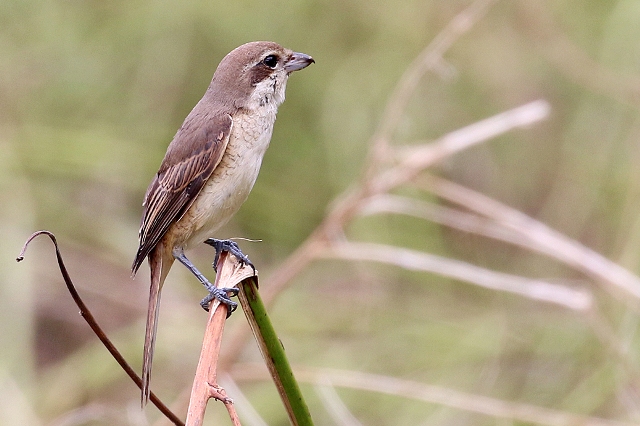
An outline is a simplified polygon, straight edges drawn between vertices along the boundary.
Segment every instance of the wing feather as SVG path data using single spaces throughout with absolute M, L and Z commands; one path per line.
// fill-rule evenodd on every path
M 131 269 L 134 275 L 145 259 L 165 234 L 171 225 L 178 220 L 189 208 L 221 160 L 227 145 L 232 125 L 231 115 L 225 114 L 209 118 L 205 126 L 196 124 L 198 116 L 186 120 L 170 145 L 159 170 L 150 185 L 145 196 L 143 217 L 139 234 L 139 247 Z

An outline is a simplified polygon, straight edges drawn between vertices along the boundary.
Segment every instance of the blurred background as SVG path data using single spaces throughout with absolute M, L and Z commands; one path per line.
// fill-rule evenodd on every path
M 430 273 L 370 262 L 312 258 L 273 298 L 269 311 L 300 379 L 316 424 L 442 425 L 606 424 L 640 423 L 639 278 L 628 275 L 629 289 L 616 285 L 616 264 L 636 275 L 640 270 L 640 3 L 634 0 L 490 1 L 469 19 L 467 32 L 454 39 L 437 65 L 420 78 L 389 137 L 390 147 L 419 146 L 469 124 L 540 98 L 551 105 L 547 119 L 507 133 L 439 162 L 426 173 L 460 184 L 543 222 L 585 253 L 597 252 L 612 262 L 599 277 L 587 272 L 593 259 L 567 260 L 560 245 L 553 256 L 419 218 L 396 214 L 356 215 L 344 224 L 346 239 L 404 247 L 512 275 L 542 280 L 585 295 L 586 306 L 571 308 Z M 132 425 L 165 424 L 154 407 L 139 408 L 139 392 L 93 336 L 64 288 L 49 240 L 35 240 L 21 265 L 14 260 L 28 235 L 42 228 L 56 233 L 71 276 L 99 322 L 136 369 L 140 370 L 149 272 L 145 263 L 134 281 L 130 277 L 144 193 L 174 133 L 205 90 L 220 59 L 236 46 L 251 40 L 271 40 L 314 57 L 315 65 L 292 76 L 257 184 L 242 210 L 216 237 L 246 237 L 263 242 L 239 242 L 259 270 L 262 291 L 335 205 L 332 201 L 361 182 L 373 140 L 398 81 L 416 57 L 472 2 L 467 0 L 345 1 L 55 0 L 3 0 L 0 9 L 0 423 L 16 425 Z M 164 292 L 151 388 L 183 418 L 207 317 L 198 304 L 205 292 L 183 267 L 172 269 Z M 269 425 L 289 424 L 274 387 L 259 367 L 260 353 L 246 331 L 246 320 L 239 312 L 228 321 L 222 352 L 226 357 L 226 385 L 247 425 L 249 406 Z M 469 213 L 473 207 L 461 207 L 424 187 L 402 185 L 394 194 Z M 189 256 L 211 278 L 212 249 L 201 246 Z M 230 424 L 222 405 L 210 403 L 207 424 Z

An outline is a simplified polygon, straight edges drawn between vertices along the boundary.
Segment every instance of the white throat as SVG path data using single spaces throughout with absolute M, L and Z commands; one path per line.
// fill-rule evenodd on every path
M 265 109 L 264 113 L 275 113 L 280 105 L 284 102 L 286 85 L 288 79 L 286 75 L 285 76 L 274 73 L 267 78 L 256 84 L 247 104 L 247 109 L 253 111 L 257 111 Z

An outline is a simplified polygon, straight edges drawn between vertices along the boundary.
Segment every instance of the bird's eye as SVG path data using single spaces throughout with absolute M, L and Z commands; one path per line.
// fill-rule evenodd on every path
M 273 69 L 274 68 L 275 68 L 278 62 L 278 57 L 274 55 L 269 55 L 265 57 L 262 62 L 268 67 Z

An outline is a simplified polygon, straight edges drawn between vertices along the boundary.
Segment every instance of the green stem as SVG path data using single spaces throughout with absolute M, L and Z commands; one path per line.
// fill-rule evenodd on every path
M 241 292 L 239 294 L 239 299 L 268 368 L 277 388 L 292 424 L 296 426 L 312 426 L 313 422 L 308 408 L 286 357 L 284 349 L 272 325 L 258 291 L 257 277 L 250 277 L 240 283 Z

